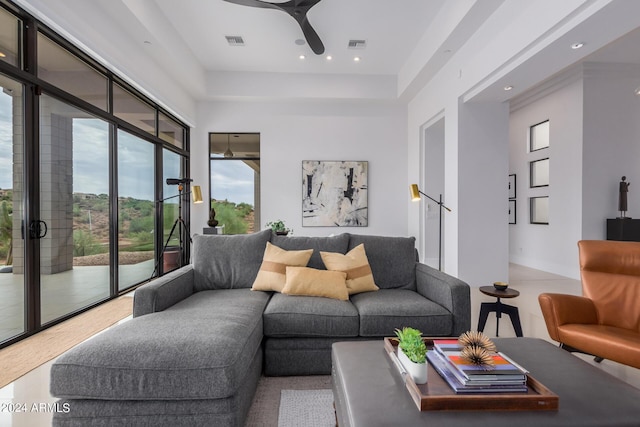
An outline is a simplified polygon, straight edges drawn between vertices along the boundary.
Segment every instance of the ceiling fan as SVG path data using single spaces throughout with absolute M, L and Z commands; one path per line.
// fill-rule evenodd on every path
M 320 38 L 307 19 L 307 12 L 322 0 L 291 0 L 281 3 L 274 3 L 258 0 L 223 0 L 227 2 L 245 6 L 280 10 L 288 14 L 295 19 L 300 26 L 302 30 L 307 42 L 315 54 L 320 55 L 324 53 L 325 48 Z

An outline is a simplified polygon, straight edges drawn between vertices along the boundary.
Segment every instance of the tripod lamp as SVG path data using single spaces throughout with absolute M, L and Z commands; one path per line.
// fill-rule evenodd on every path
M 183 196 L 191 194 L 194 205 L 203 203 L 201 187 L 197 185 L 192 186 L 190 191 L 184 195 L 184 185 L 194 180 L 187 178 L 178 179 L 174 178 L 166 178 L 166 185 L 177 185 L 179 194 L 165 198 L 161 200 L 157 201 L 157 203 L 161 204 L 167 200 L 178 197 L 178 218 L 174 221 L 173 225 L 161 252 L 151 276 L 152 279 L 158 269 L 159 263 L 163 258 L 170 241 L 176 228 L 178 228 L 179 249 L 182 250 L 183 244 L 183 230 L 191 243 L 192 241 L 189 229 L 182 217 L 182 206 Z
M 445 206 L 442 200 L 442 194 L 439 195 L 439 200 L 435 199 L 421 191 L 419 189 L 417 184 L 411 184 L 410 187 L 411 200 L 414 202 L 421 200 L 421 195 L 429 199 L 439 205 L 439 236 L 438 259 L 438 269 L 442 271 L 442 209 L 445 209 L 451 213 L 451 209 Z

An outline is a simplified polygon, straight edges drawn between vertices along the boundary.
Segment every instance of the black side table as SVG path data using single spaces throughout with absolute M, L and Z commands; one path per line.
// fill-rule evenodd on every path
M 517 337 L 521 337 L 523 336 L 518 309 L 517 307 L 501 303 L 500 298 L 514 298 L 520 295 L 519 291 L 509 288 L 500 291 L 493 286 L 483 286 L 478 289 L 484 294 L 497 298 L 497 302 L 493 303 L 482 303 L 481 306 L 477 331 L 483 332 L 488 316 L 489 312 L 496 312 L 496 337 L 498 337 L 499 327 L 499 320 L 501 317 L 502 313 L 509 315 Z

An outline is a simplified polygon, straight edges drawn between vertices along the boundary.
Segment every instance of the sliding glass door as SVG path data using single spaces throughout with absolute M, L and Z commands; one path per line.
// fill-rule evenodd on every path
M 117 131 L 118 181 L 118 285 L 120 291 L 151 278 L 154 272 L 155 224 L 154 155 L 155 145 L 124 131 Z
M 109 124 L 61 101 L 43 94 L 40 98 L 40 205 L 40 213 L 36 231 L 40 248 L 41 320 L 44 324 L 110 297 L 110 281 L 109 186 Z
M 0 74 L 0 342 L 21 334 L 26 330 L 25 319 L 25 303 L 24 246 L 21 236 L 21 227 L 23 218 L 24 160 L 24 127 L 22 111 L 23 101 L 23 85 Z

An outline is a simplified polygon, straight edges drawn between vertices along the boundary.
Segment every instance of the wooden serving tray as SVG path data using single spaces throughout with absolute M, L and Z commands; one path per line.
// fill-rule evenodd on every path
M 435 369 L 429 363 L 428 370 L 428 383 L 423 385 L 416 385 L 410 375 L 403 375 L 400 370 L 396 369 L 397 373 L 401 376 L 411 397 L 420 411 L 448 411 L 471 410 L 482 411 L 486 410 L 497 411 L 530 411 L 535 410 L 554 411 L 558 410 L 559 402 L 559 397 L 536 379 L 529 375 L 527 381 L 528 393 L 490 393 L 468 394 L 456 394 Z M 396 338 L 384 338 L 385 350 L 392 363 L 396 365 L 398 342 Z M 432 352 L 433 338 L 424 338 L 427 348 Z

